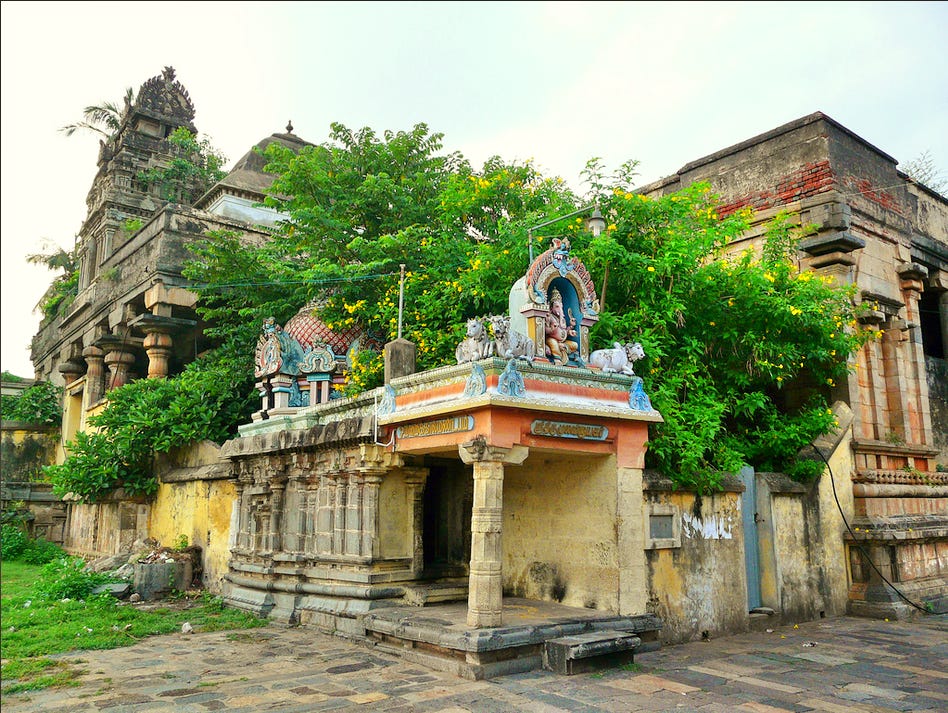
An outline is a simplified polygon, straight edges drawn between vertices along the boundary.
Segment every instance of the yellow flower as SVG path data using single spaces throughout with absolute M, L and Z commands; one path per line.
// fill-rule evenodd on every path
M 615 231 L 618 229 L 617 228 L 616 224 L 610 224 L 607 229 L 609 231 Z
M 655 272 L 655 268 L 652 266 L 648 266 L 647 269 L 648 272 Z

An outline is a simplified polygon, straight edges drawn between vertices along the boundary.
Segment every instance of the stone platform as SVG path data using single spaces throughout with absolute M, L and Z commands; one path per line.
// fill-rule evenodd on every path
M 472 680 L 485 679 L 543 668 L 543 646 L 547 641 L 594 632 L 615 632 L 617 637 L 633 633 L 642 640 L 635 652 L 653 651 L 661 646 L 658 636 L 662 623 L 655 615 L 623 616 L 595 610 L 569 607 L 550 602 L 513 598 L 503 598 L 503 626 L 476 629 L 467 625 L 467 602 L 448 603 L 430 607 L 389 607 L 370 612 L 362 618 L 366 638 L 375 643 L 380 650 L 387 650 L 407 660 Z

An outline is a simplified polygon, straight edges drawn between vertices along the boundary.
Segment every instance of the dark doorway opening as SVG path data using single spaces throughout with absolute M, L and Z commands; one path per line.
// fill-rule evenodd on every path
M 471 520 L 473 500 L 473 478 L 471 468 L 458 461 L 436 459 L 428 462 L 429 470 L 424 493 L 423 541 L 425 578 L 460 577 L 468 575 L 471 552 Z

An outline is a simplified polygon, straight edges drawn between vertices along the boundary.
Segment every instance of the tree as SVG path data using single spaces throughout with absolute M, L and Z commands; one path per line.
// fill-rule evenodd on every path
M 185 127 L 178 127 L 167 137 L 167 146 L 171 153 L 169 160 L 140 173 L 138 177 L 147 185 L 156 187 L 159 195 L 164 200 L 189 204 L 201 196 L 226 175 L 223 166 L 227 160 L 225 156 L 212 146 L 209 139 L 193 134 Z
M 270 242 L 260 247 L 243 246 L 235 235 L 217 234 L 196 249 L 197 259 L 184 270 L 189 278 L 204 285 L 199 304 L 203 317 L 216 325 L 212 335 L 221 339 L 239 338 L 250 350 L 261 321 L 270 315 L 282 322 L 314 298 L 322 298 L 321 317 L 332 328 L 347 328 L 357 323 L 385 341 L 396 336 L 399 265 L 406 264 L 405 337 L 416 342 L 421 369 L 443 364 L 451 358 L 467 316 L 506 309 L 509 288 L 528 265 L 524 226 L 573 208 L 575 198 L 561 180 L 545 179 L 529 164 L 507 163 L 494 156 L 478 172 L 458 153 L 440 154 L 442 137 L 421 123 L 408 132 L 386 132 L 380 137 L 368 127 L 355 131 L 334 123 L 329 142 L 295 152 L 275 143 L 267 147 L 268 169 L 277 175 L 267 204 L 292 216 Z M 352 390 L 380 384 L 382 368 L 380 355 L 363 355 L 352 374 Z
M 450 364 L 468 316 L 506 313 L 510 287 L 528 268 L 527 227 L 575 211 L 580 204 L 595 198 L 610 221 L 607 230 L 595 239 L 580 229 L 582 219 L 551 223 L 547 236 L 569 234 L 573 252 L 588 265 L 598 285 L 609 268 L 609 301 L 591 338 L 594 343 L 639 340 L 647 355 L 637 368 L 666 423 L 651 426 L 648 462 L 680 485 L 711 492 L 723 471 L 734 471 L 745 463 L 788 472 L 803 480 L 817 469 L 796 456 L 802 447 L 834 426 L 827 391 L 847 376 L 847 358 L 867 336 L 859 330 L 851 293 L 795 267 L 795 243 L 802 232 L 784 218 L 772 225 L 761 252 L 727 256 L 726 247 L 748 228 L 749 212 L 719 218 L 708 186 L 699 185 L 655 200 L 633 192 L 634 161 L 607 177 L 595 160 L 584 171 L 591 192 L 581 201 L 560 179 L 544 177 L 529 163 L 508 163 L 494 156 L 477 171 L 458 153 L 441 154 L 442 136 L 420 123 L 408 132 L 355 131 L 333 123 L 329 142 L 294 152 L 276 143 L 267 148 L 268 168 L 277 175 L 266 203 L 290 216 L 264 245 L 248 244 L 233 232 L 216 232 L 194 247 L 195 258 L 184 269 L 201 294 L 197 308 L 220 348 L 180 376 L 152 385 L 129 384 L 109 396 L 122 409 L 108 410 L 94 423 L 102 429 L 57 471 L 58 490 L 93 498 L 121 484 L 146 494 L 157 487 L 145 468 L 151 453 L 203 437 L 221 438 L 247 411 L 221 406 L 239 401 L 233 394 L 252 395 L 250 354 L 265 317 L 283 323 L 312 299 L 321 299 L 320 316 L 334 330 L 359 325 L 386 341 L 396 336 L 400 264 L 406 266 L 404 336 L 417 344 L 420 369 Z M 348 376 L 350 394 L 381 384 L 381 356 L 361 351 Z M 794 405 L 784 398 L 791 381 L 800 397 Z M 195 427 L 181 428 L 173 414 L 186 414 Z
M 78 293 L 79 271 L 79 262 L 76 249 L 68 251 L 60 247 L 45 244 L 46 252 L 27 255 L 28 263 L 44 265 L 51 270 L 62 270 L 62 274 L 56 276 L 44 294 L 38 305 L 43 314 L 44 321 L 48 321 L 54 318 L 70 304 Z
M 116 103 L 105 101 L 98 105 L 87 106 L 83 111 L 83 120 L 75 123 L 66 125 L 59 129 L 68 136 L 72 136 L 78 130 L 88 131 L 97 134 L 106 139 L 111 137 L 119 128 L 127 110 L 135 98 L 132 86 L 125 89 L 124 106 L 120 108 Z
M 902 168 L 903 172 L 918 182 L 948 198 L 948 176 L 936 166 L 929 150 L 925 150 L 919 156 L 905 164 Z

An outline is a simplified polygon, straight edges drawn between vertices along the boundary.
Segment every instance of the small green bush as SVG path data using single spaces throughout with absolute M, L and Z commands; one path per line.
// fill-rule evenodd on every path
M 27 545 L 28 539 L 26 534 L 21 528 L 11 524 L 3 524 L 0 534 L 0 557 L 3 560 L 9 560 L 16 559 L 21 556 Z
M 27 543 L 27 544 L 20 559 L 27 564 L 46 564 L 58 559 L 64 558 L 68 554 L 59 546 L 42 538 L 38 538 Z
M 85 570 L 86 562 L 80 557 L 64 557 L 53 561 L 45 565 L 41 571 L 41 575 L 35 586 L 35 591 L 38 597 L 49 600 L 74 599 L 86 599 L 98 585 L 114 581 L 112 576 Z

